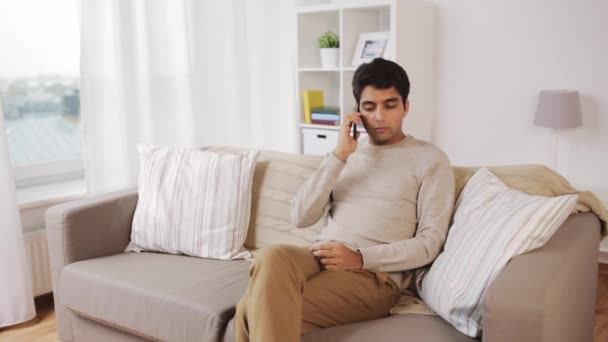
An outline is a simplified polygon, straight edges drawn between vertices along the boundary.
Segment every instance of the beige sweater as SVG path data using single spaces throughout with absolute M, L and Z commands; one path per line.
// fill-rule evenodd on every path
M 437 257 L 445 241 L 454 206 L 455 180 L 449 160 L 445 153 L 432 144 L 408 135 L 403 140 L 395 144 L 383 146 L 371 145 L 367 139 L 360 140 L 356 150 L 345 163 L 340 160 L 332 153 L 328 153 L 318 169 L 300 188 L 291 205 L 291 221 L 297 227 L 305 227 L 314 224 L 327 212 L 327 224 L 315 240 L 320 241 L 335 241 L 343 243 L 352 249 L 358 249 L 362 252 L 364 269 L 386 272 L 402 287 L 408 287 L 409 277 L 404 277 L 404 272 L 429 264 Z

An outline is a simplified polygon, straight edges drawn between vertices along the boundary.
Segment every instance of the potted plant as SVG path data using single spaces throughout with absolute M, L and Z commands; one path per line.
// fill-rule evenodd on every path
M 320 50 L 321 60 L 321 64 L 323 68 L 334 68 L 338 67 L 339 52 L 339 38 L 337 34 L 331 31 L 327 31 L 318 39 Z

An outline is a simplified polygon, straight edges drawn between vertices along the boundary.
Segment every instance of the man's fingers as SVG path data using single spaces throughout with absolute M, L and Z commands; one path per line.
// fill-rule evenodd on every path
M 339 264 L 339 260 L 336 258 L 324 258 L 320 260 L 320 263 L 327 266 L 331 265 L 335 265 L 334 266 Z
M 361 125 L 363 122 L 360 113 L 352 113 L 351 119 L 352 119 L 351 121 L 359 125 Z
M 333 257 L 334 255 L 333 250 L 315 250 L 317 251 L 313 251 L 312 254 L 317 257 Z
M 330 250 L 334 248 L 338 244 L 334 243 L 321 243 L 316 245 L 310 246 L 310 250 L 312 251 L 321 250 Z
M 353 119 L 345 119 L 344 123 L 341 129 L 343 132 L 348 134 L 350 131 L 352 120 Z
M 350 129 L 351 125 L 353 122 L 359 125 L 362 125 L 361 113 L 351 113 L 344 117 L 342 130 L 346 131 Z

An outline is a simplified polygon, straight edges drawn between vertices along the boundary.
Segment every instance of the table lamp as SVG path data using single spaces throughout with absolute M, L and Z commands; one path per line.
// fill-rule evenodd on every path
M 582 126 L 582 115 L 580 109 L 580 102 L 578 92 L 573 90 L 544 90 L 540 92 L 534 120 L 534 125 L 542 127 L 552 128 L 554 130 L 552 142 L 552 168 L 556 170 L 557 162 L 558 130 L 576 128 Z

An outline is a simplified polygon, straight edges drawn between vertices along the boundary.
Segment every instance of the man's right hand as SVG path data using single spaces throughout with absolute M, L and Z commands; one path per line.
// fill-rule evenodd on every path
M 352 133 L 351 122 L 361 126 L 363 123 L 361 116 L 361 113 L 354 112 L 345 116 L 340 131 L 337 146 L 334 152 L 335 154 L 341 161 L 346 162 L 347 158 L 354 152 L 357 146 L 357 141 L 360 135 L 359 131 L 356 132 L 356 139 L 352 137 L 351 131 Z

